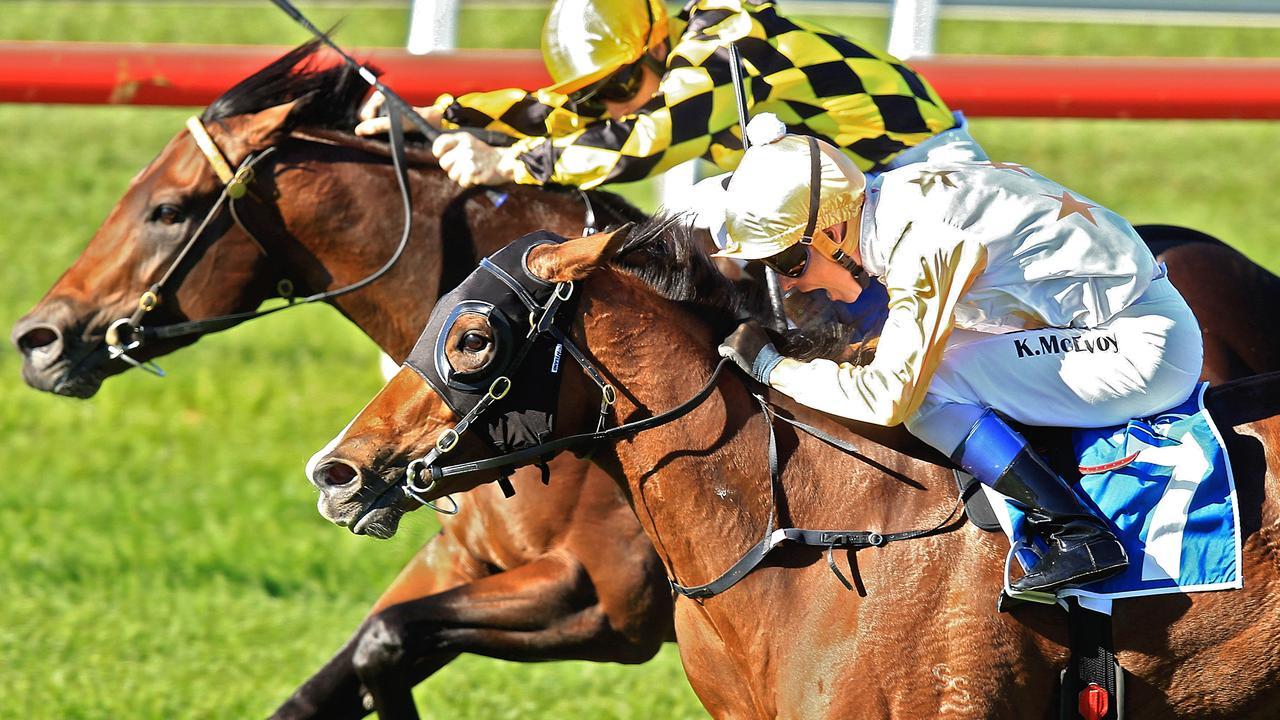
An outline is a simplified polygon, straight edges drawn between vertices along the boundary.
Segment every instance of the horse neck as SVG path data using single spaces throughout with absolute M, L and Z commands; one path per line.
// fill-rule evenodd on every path
M 418 162 L 409 171 L 413 216 L 412 235 L 401 257 L 380 279 L 363 289 L 334 299 L 332 303 L 393 358 L 400 360 L 410 351 L 438 298 L 464 278 L 480 260 L 522 234 L 545 228 L 575 234 L 582 229 L 582 210 L 574 196 L 526 187 L 460 190 L 436 165 Z M 261 221 L 283 227 L 280 270 L 308 293 L 338 288 L 372 275 L 395 253 L 403 231 L 402 199 L 393 168 L 384 156 L 355 142 L 352 146 L 304 141 L 283 144 L 275 161 L 276 218 Z
M 762 536 L 773 512 L 768 471 L 769 426 L 753 394 L 763 389 L 749 386 L 730 365 L 707 402 L 684 418 L 614 446 L 605 466 L 631 498 L 639 518 L 671 572 L 683 582 L 704 582 L 719 574 Z M 786 413 L 844 439 L 857 447 L 863 458 L 849 456 L 779 421 L 777 425 L 782 489 L 775 525 L 833 529 L 895 530 L 937 524 L 954 506 L 954 488 L 948 471 L 929 461 L 927 452 L 903 430 L 842 424 L 774 393 L 767 399 Z M 615 271 L 602 271 L 585 287 L 582 335 L 589 352 L 619 390 L 618 422 L 667 411 L 691 398 L 710 376 L 718 360 L 713 351 L 724 330 L 715 330 L 695 312 L 660 298 L 638 281 Z

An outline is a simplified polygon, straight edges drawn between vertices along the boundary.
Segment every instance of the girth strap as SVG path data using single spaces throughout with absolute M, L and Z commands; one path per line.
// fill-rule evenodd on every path
M 1124 720 L 1124 671 L 1115 658 L 1111 615 L 1083 607 L 1077 598 L 1066 598 L 1068 617 L 1070 658 L 1067 667 L 1062 673 L 1060 719 L 1065 720 Z

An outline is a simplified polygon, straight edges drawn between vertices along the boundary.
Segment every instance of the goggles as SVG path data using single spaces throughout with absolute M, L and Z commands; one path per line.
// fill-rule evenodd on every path
M 605 114 L 604 102 L 622 102 L 632 99 L 637 95 L 644 80 L 643 68 L 648 66 L 661 76 L 665 69 L 657 60 L 647 54 L 639 60 L 623 67 L 601 80 L 578 91 L 569 94 L 569 99 L 580 114 Z
M 810 245 L 797 243 L 776 254 L 762 259 L 762 263 L 783 276 L 794 279 L 800 278 L 806 272 L 810 254 Z

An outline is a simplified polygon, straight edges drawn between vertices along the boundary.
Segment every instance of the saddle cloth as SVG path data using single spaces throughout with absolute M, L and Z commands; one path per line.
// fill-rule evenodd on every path
M 1240 521 L 1230 463 L 1219 432 L 1202 403 L 1207 384 L 1202 382 L 1185 402 L 1154 417 L 1132 421 L 1123 427 L 1074 430 L 1074 447 L 1080 464 L 1081 482 L 1073 488 L 1086 504 L 1105 517 L 1125 547 L 1131 563 L 1125 573 L 1081 588 L 1064 590 L 1058 595 L 1103 599 L 1186 592 L 1242 588 Z M 992 489 L 984 487 L 1001 526 L 1013 544 L 1027 543 L 1021 512 Z M 1016 555 L 1025 568 L 1035 562 L 1035 554 L 1023 548 Z

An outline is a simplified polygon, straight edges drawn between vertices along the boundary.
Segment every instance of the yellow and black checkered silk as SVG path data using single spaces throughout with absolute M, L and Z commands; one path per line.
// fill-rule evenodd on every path
M 735 168 L 743 152 L 730 67 L 728 44 L 736 43 L 745 61 L 750 113 L 773 112 L 792 133 L 818 136 L 841 149 L 864 171 L 880 169 L 899 152 L 956 125 L 950 111 L 922 77 L 891 56 L 863 47 L 836 33 L 778 15 L 774 3 L 749 4 L 738 0 L 694 0 L 680 14 L 686 26 L 666 60 L 666 70 L 655 96 L 635 114 L 619 119 L 578 114 L 565 96 L 545 91 L 504 90 L 438 99 L 448 124 L 493 129 L 518 137 L 516 181 L 529 184 L 552 183 L 590 188 L 605 183 L 633 181 L 656 175 L 684 161 L 701 156 L 727 171 Z

